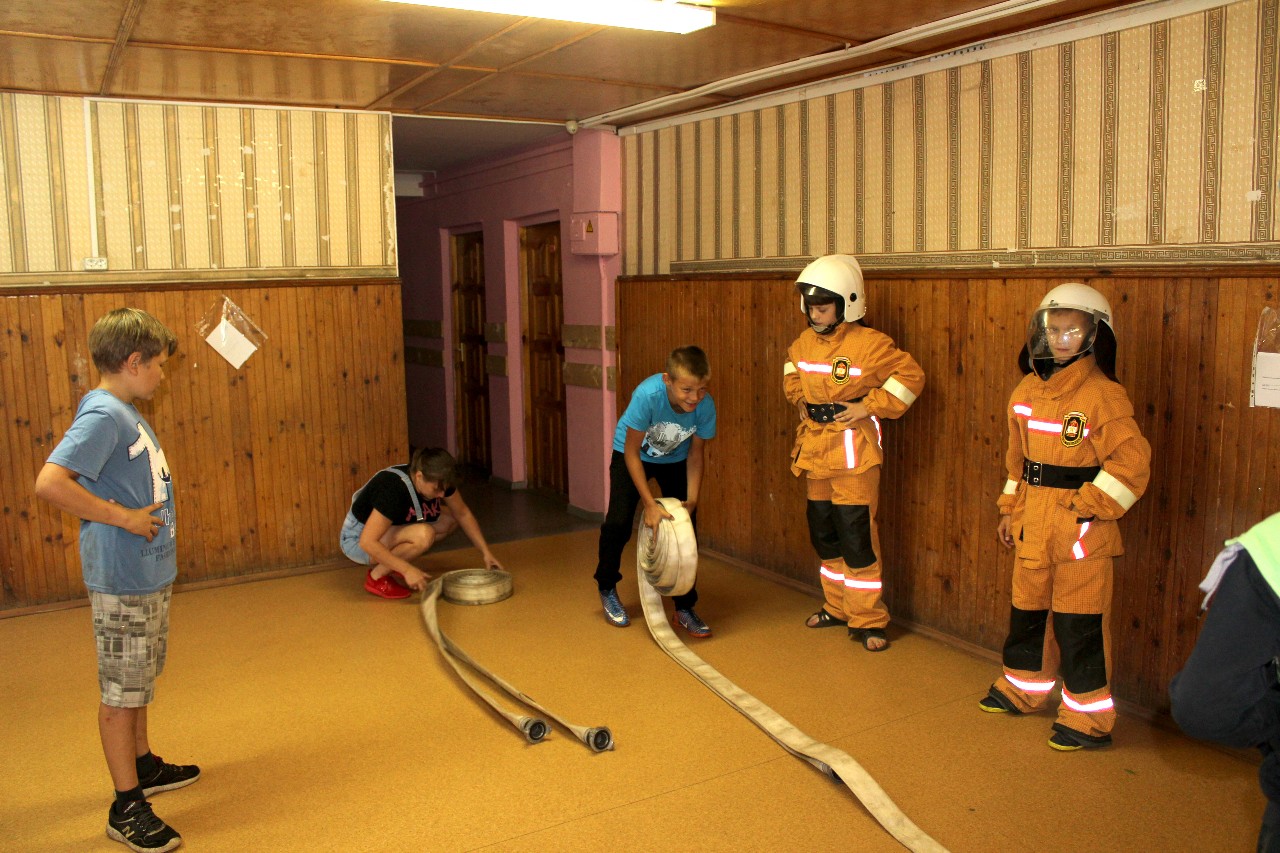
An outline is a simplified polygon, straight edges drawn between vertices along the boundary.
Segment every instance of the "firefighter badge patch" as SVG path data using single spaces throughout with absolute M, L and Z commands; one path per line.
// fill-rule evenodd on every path
M 1062 444 L 1067 447 L 1073 447 L 1079 445 L 1088 432 L 1087 425 L 1087 416 L 1080 412 L 1069 412 L 1063 417 Z
M 832 379 L 837 384 L 843 384 L 849 380 L 851 373 L 851 360 L 845 357 L 837 357 L 832 363 Z

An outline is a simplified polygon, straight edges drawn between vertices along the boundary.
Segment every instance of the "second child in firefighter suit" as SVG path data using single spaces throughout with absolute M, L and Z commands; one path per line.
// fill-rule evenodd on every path
M 1046 709 L 1058 678 L 1062 678 L 1061 701 L 1048 745 L 1062 752 L 1109 745 L 1116 715 L 1110 687 L 1111 652 L 1110 614 L 1113 586 L 1113 559 L 1124 552 L 1117 522 L 1141 496 L 1148 485 L 1151 451 L 1134 418 L 1134 410 L 1125 389 L 1114 380 L 1116 343 L 1110 306 L 1102 295 L 1084 284 L 1070 283 L 1051 289 L 1033 315 L 1019 364 L 1026 375 L 1013 392 L 1008 409 L 1007 483 L 997 503 L 1001 514 L 997 534 L 1002 544 L 1015 550 L 1010 627 L 1003 649 L 1004 672 L 980 702 L 982 711 L 1021 714 Z
M 881 651 L 889 646 L 884 630 L 890 618 L 882 599 L 882 577 L 877 519 L 880 473 L 883 458 L 880 420 L 901 417 L 922 391 L 926 377 L 911 355 L 899 349 L 890 337 L 861 323 L 867 309 L 863 275 L 856 259 L 848 255 L 830 255 L 816 259 L 803 270 L 796 284 L 810 327 L 790 345 L 784 367 L 784 394 L 801 415 L 792 456 L 792 473 L 805 478 L 809 535 L 818 555 L 825 606 L 806 621 L 808 628 L 847 626 L 850 637 L 870 651 Z

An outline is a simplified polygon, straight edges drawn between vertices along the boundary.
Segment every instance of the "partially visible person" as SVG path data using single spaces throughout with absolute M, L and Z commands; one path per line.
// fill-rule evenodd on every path
M 805 481 L 810 539 L 821 562 L 819 574 L 826 605 L 807 619 L 808 628 L 847 627 L 850 638 L 869 651 L 883 651 L 889 644 L 885 630 L 891 619 L 882 598 L 882 573 L 878 532 L 878 497 L 882 462 L 881 420 L 901 417 L 922 391 L 926 376 L 914 359 L 885 334 L 864 324 L 867 302 L 862 272 L 855 257 L 847 255 L 830 255 L 816 259 L 803 270 L 795 284 L 809 327 L 789 347 L 783 370 L 784 393 L 801 417 L 791 457 L 791 471 Z
M 1262 521 L 1237 538 L 1228 541 L 1199 587 L 1206 595 L 1202 609 L 1209 608 L 1200 635 L 1184 668 L 1172 679 L 1169 690 L 1173 718 L 1187 735 L 1239 748 L 1257 748 L 1263 755 L 1258 777 L 1267 802 L 1256 847 L 1257 853 L 1280 853 L 1280 512 Z
M 643 523 L 656 532 L 661 521 L 672 517 L 656 500 L 648 480 L 655 480 L 662 496 L 680 500 L 696 526 L 696 512 L 703 476 L 703 444 L 716 435 L 716 408 L 707 388 L 711 370 L 705 353 L 697 346 L 682 346 L 670 352 L 664 372 L 651 375 L 637 386 L 616 428 L 609 471 L 610 498 L 598 545 L 598 563 L 594 576 L 607 622 L 621 628 L 630 624 L 629 616 L 617 593 L 622 553 L 631 536 L 637 506 L 643 505 Z M 712 631 L 693 609 L 698 600 L 696 584 L 687 593 L 673 597 L 677 623 L 693 637 L 704 638 Z
M 1013 392 L 1007 411 L 1009 441 L 1005 459 L 1008 478 L 997 504 L 1000 515 L 996 536 L 1006 548 L 1015 550 L 1009 632 L 1003 648 L 1004 672 L 979 703 L 981 710 L 995 714 L 1023 714 L 1045 709 L 1060 675 L 1062 679 L 1061 702 L 1048 746 L 1064 752 L 1110 745 L 1116 714 L 1111 690 L 1110 617 L 1113 586 L 1113 560 L 1124 552 L 1117 522 L 1145 492 L 1150 474 L 1151 448 L 1139 430 L 1127 392 L 1115 379 L 1116 339 L 1111 308 L 1101 293 L 1081 283 L 1067 283 L 1051 289 L 1033 313 L 1018 363 L 1025 376 Z
M 89 348 L 101 382 L 80 401 L 74 420 L 36 477 L 36 497 L 81 520 L 79 543 L 84 583 L 89 592 L 98 659 L 99 684 L 98 729 L 116 797 L 108 812 L 106 835 L 136 851 L 170 851 L 181 845 L 181 835 L 156 815 L 146 797 L 189 785 L 201 777 L 198 766 L 169 764 L 151 751 L 147 714 L 166 660 L 171 592 L 177 571 L 173 484 L 166 457 L 152 428 L 133 404 L 152 399 L 165 375 L 164 366 L 179 344 L 175 335 L 156 318 L 140 310 L 121 307 L 98 319 L 89 333 Z
M 478 522 L 458 491 L 455 460 L 446 450 L 426 447 L 415 452 L 409 464 L 392 466 L 378 472 L 354 494 L 340 533 L 340 548 L 348 558 L 360 565 L 369 567 L 364 582 L 365 591 L 385 599 L 403 599 L 424 588 L 432 577 L 411 563 L 459 527 L 481 554 L 486 567 L 493 570 L 503 568 L 489 548 Z

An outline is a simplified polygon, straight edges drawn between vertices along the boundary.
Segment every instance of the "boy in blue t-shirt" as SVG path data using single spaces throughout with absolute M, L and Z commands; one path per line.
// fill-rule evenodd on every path
M 89 334 L 89 349 L 101 376 L 100 384 L 82 398 L 73 422 L 37 476 L 35 491 L 39 498 L 80 519 L 80 551 L 84 581 L 90 595 L 101 691 L 98 722 L 105 757 L 115 789 L 115 801 L 108 812 L 107 836 L 137 851 L 169 851 L 182 844 L 179 834 L 154 815 L 146 796 L 188 785 L 199 779 L 199 767 L 168 764 L 151 752 L 147 732 L 147 711 L 166 657 L 170 595 L 177 568 L 172 481 L 165 456 L 152 429 L 133 404 L 138 400 L 150 400 L 164 377 L 164 365 L 177 348 L 177 337 L 157 319 L 138 309 L 121 308 L 98 319 Z
M 601 528 L 595 577 L 607 621 L 620 628 L 630 624 L 629 617 L 616 592 L 621 555 L 631 535 L 636 506 L 643 504 L 643 523 L 655 531 L 662 519 L 671 517 L 654 498 L 647 481 L 655 479 L 663 496 L 680 499 L 694 522 L 703 472 L 703 443 L 715 436 L 716 414 L 714 403 L 706 388 L 711 370 L 705 353 L 696 345 L 676 348 L 667 359 L 666 372 L 648 377 L 635 388 L 628 406 L 617 424 L 610 467 L 610 494 L 607 514 Z M 687 593 L 674 597 L 677 621 L 693 637 L 709 637 L 712 631 L 693 610 L 698 598 L 696 585 Z

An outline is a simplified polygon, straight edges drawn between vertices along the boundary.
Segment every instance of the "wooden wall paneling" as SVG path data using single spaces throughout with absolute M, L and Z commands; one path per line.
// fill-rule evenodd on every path
M 26 471 L 22 469 L 12 469 L 14 474 L 0 479 L 0 494 L 3 500 L 3 515 L 5 530 L 3 562 L 0 568 L 3 572 L 3 599 L 5 606 L 28 595 L 25 566 L 29 565 L 24 549 L 25 541 L 19 534 L 22 524 L 20 515 L 25 504 L 24 491 L 21 482 Z M 4 333 L 0 341 L 0 380 L 7 392 L 0 395 L 0 416 L 4 420 L 0 430 L 8 446 L 16 447 L 17 413 L 21 411 L 21 402 L 18 398 L 21 386 L 15 382 L 13 371 L 15 360 L 20 354 L 21 327 L 16 318 L 18 303 L 15 299 L 0 299 L 0 319 Z

